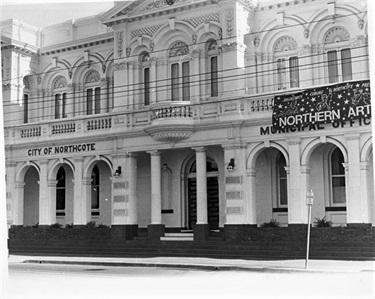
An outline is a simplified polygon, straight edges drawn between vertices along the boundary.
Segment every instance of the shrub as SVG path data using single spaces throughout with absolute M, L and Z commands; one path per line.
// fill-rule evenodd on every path
M 109 226 L 101 223 L 98 225 L 98 228 L 109 228 Z
M 62 228 L 63 225 L 59 223 L 55 223 L 53 224 L 52 224 L 48 227 L 53 228 Z
M 96 226 L 96 222 L 94 221 L 90 221 L 86 223 L 86 228 L 94 228 Z
M 39 223 L 36 223 L 30 226 L 33 228 L 38 228 L 39 227 Z
M 73 223 L 69 224 L 67 224 L 66 223 L 65 228 L 73 228 Z
M 323 219 L 318 218 L 314 218 L 316 219 L 315 223 L 316 227 L 331 227 L 332 225 L 332 221 L 330 221 L 326 220 L 326 217 L 321 218 Z
M 269 222 L 265 222 L 260 226 L 263 227 L 280 227 L 280 223 L 275 219 L 271 219 Z

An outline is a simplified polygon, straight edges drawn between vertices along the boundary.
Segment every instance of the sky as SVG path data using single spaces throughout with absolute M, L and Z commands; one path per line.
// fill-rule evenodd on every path
M 114 1 L 106 0 L 1 0 L 1 9 L 0 20 L 17 19 L 27 24 L 37 27 L 44 27 L 50 25 L 67 21 L 73 19 L 77 19 L 89 16 L 91 16 L 106 12 L 114 6 Z

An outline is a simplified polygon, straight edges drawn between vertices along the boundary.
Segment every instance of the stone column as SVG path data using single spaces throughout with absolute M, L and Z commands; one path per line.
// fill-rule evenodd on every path
M 5 166 L 6 172 L 6 207 L 7 218 L 8 222 L 13 223 L 15 218 L 15 211 L 16 213 L 15 206 L 18 204 L 16 203 L 20 198 L 16 196 L 16 175 L 15 177 L 17 163 L 13 162 L 6 162 Z M 24 183 L 22 183 L 22 186 L 24 186 Z
M 301 198 L 301 183 L 300 154 L 300 140 L 288 140 L 289 156 L 289 170 L 290 172 L 288 178 L 288 225 L 293 224 L 298 224 L 307 223 L 307 214 L 305 213 L 306 201 Z
M 15 188 L 14 190 L 15 194 L 13 198 L 13 208 L 12 206 L 13 212 L 13 225 L 23 225 L 24 223 L 24 190 L 25 182 L 21 182 L 17 181 L 15 183 Z
M 201 72 L 200 69 L 200 54 L 198 50 L 194 50 L 192 54 L 193 59 L 192 62 L 192 71 L 190 75 L 190 80 L 191 92 L 190 101 L 195 102 L 197 102 L 200 96 L 200 81 L 199 77 Z M 207 85 L 208 81 L 206 81 Z
M 300 170 L 300 188 L 301 208 L 301 212 L 302 218 L 308 220 L 308 215 L 307 196 L 307 192 L 311 189 L 310 186 L 310 172 L 311 170 L 310 165 L 301 165 Z M 325 211 L 322 212 L 325 213 Z
M 135 154 L 129 153 L 131 154 L 114 157 L 114 173 L 121 166 L 121 174 L 117 177 L 113 177 L 113 213 L 111 231 L 112 229 L 112 239 L 130 240 L 137 236 L 138 227 L 137 220 L 137 159 Z
M 129 103 L 128 98 L 128 93 L 130 86 L 129 88 L 127 69 L 128 65 L 126 62 L 122 61 L 123 62 L 118 62 L 114 64 L 114 89 L 113 108 L 113 112 L 123 111 L 127 110 L 128 104 Z
M 160 240 L 160 236 L 164 235 L 165 226 L 162 224 L 161 207 L 161 155 L 159 151 L 152 151 L 148 152 L 151 156 L 151 223 L 148 227 L 148 238 L 155 241 Z
M 361 209 L 362 215 L 361 213 L 362 222 L 365 223 L 371 223 L 371 208 L 374 203 L 373 202 L 373 198 L 370 198 L 369 191 L 369 183 L 371 184 L 374 182 L 369 182 L 369 176 L 370 166 L 369 162 L 365 161 L 367 162 L 361 162 L 360 165 L 360 180 L 361 188 L 360 186 L 361 192 Z
M 73 221 L 74 225 L 84 225 L 87 223 L 85 215 L 85 210 L 82 210 L 82 203 L 83 197 L 82 199 L 83 189 L 83 159 L 82 157 L 78 157 L 73 159 L 75 167 L 74 172 L 74 200 L 73 207 L 74 205 L 73 212 Z
M 56 219 L 56 190 L 57 180 L 48 180 L 48 195 L 50 204 L 49 205 L 50 223 L 52 224 L 57 222 Z
M 91 202 L 92 202 L 91 198 L 92 178 L 90 177 L 83 177 L 82 182 L 82 187 L 81 185 L 82 190 L 81 205 L 81 221 L 84 226 L 87 222 L 91 221 Z
M 247 223 L 253 225 L 257 225 L 257 215 L 256 194 L 256 170 L 253 168 L 249 168 L 251 169 L 247 169 L 247 176 L 248 184 L 247 182 L 249 196 L 246 200 L 246 213 Z
M 101 78 L 100 91 L 100 112 L 103 114 L 108 112 L 108 97 L 107 99 L 108 91 L 107 93 L 108 86 L 106 78 Z
M 209 232 L 208 216 L 207 207 L 207 187 L 206 164 L 206 149 L 203 147 L 196 147 L 198 148 L 193 148 L 196 152 L 196 174 L 197 196 L 197 222 L 194 228 L 194 240 L 206 240 L 208 236 Z
M 128 104 L 125 108 L 125 110 L 131 110 L 135 108 L 135 98 L 134 96 L 136 88 L 136 82 L 134 68 L 134 62 L 128 62 Z M 121 104 L 124 105 L 124 104 L 125 103 Z
M 39 195 L 39 225 L 44 226 L 52 224 L 51 220 L 51 203 L 52 199 L 50 197 L 48 177 L 48 168 L 49 162 L 50 161 L 46 160 L 40 162 L 40 177 L 39 186 L 40 190 Z
M 346 172 L 347 180 L 346 192 L 347 210 L 347 224 L 356 224 L 363 223 L 362 215 L 368 213 L 368 211 L 363 210 L 363 208 L 361 196 L 361 180 L 360 157 L 360 153 L 359 134 L 355 134 L 346 136 L 347 141 L 348 157 L 348 172 Z
M 70 118 L 74 116 L 74 107 L 75 103 L 74 98 L 74 84 L 68 84 L 67 89 L 66 101 L 65 105 L 65 114 L 67 118 Z
M 156 103 L 157 101 L 157 62 L 156 58 L 151 58 L 150 63 L 151 63 L 150 70 L 150 104 Z

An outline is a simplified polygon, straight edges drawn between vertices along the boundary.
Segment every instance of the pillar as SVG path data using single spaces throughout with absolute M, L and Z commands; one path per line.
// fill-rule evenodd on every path
M 360 180 L 361 188 L 360 186 L 361 192 L 361 216 L 363 223 L 371 223 L 371 210 L 373 198 L 370 198 L 369 191 L 369 181 L 370 183 L 374 183 L 369 180 L 370 167 L 369 162 L 365 161 L 360 163 Z
M 157 101 L 157 62 L 156 58 L 151 58 L 150 61 L 151 64 L 150 69 L 150 104 L 156 103 Z
M 106 78 L 101 78 L 100 91 L 100 112 L 103 114 L 108 112 L 108 94 L 107 89 L 108 91 L 108 86 Z
M 12 208 L 13 210 L 13 225 L 23 225 L 24 221 L 23 217 L 24 213 L 24 188 L 25 184 L 26 183 L 17 181 L 15 182 L 14 191 L 15 193 L 13 199 L 13 204 Z
M 362 205 L 361 192 L 361 184 L 360 153 L 359 134 L 355 134 L 346 136 L 347 141 L 348 157 L 348 165 L 346 174 L 347 178 L 346 192 L 347 212 L 347 223 L 350 224 L 364 223 L 362 216 L 363 215 L 369 212 L 364 209 L 368 208 Z
M 80 157 L 79 158 L 75 158 L 73 159 L 75 167 L 74 172 L 74 187 L 73 220 L 73 224 L 76 225 L 83 225 L 87 223 L 86 219 L 83 219 L 82 203 L 82 199 L 83 175 L 83 159 L 84 158 Z
M 194 102 L 198 102 L 198 100 L 200 96 L 200 72 L 201 74 L 200 67 L 200 54 L 198 50 L 194 50 L 192 54 L 193 59 L 192 62 L 192 71 L 190 77 L 191 94 L 190 101 Z M 210 81 L 206 81 L 206 85 L 208 82 Z
M 307 223 L 306 202 L 306 197 L 301 195 L 301 180 L 300 157 L 300 140 L 288 140 L 289 158 L 288 193 L 288 224 L 298 224 Z
M 196 174 L 197 196 L 197 222 L 194 228 L 194 240 L 206 240 L 208 236 L 209 232 L 208 216 L 207 209 L 207 188 L 206 165 L 206 149 L 203 147 L 198 147 L 193 149 L 196 151 Z
M 245 218 L 246 216 L 246 221 L 248 224 L 257 225 L 257 216 L 256 195 L 256 169 L 252 168 L 251 168 L 247 170 L 247 177 L 248 183 L 247 181 L 248 191 L 248 196 L 246 199 L 246 213 Z
M 52 209 L 51 204 L 52 199 L 50 197 L 50 186 L 48 180 L 48 168 L 49 162 L 50 161 L 46 160 L 40 162 L 40 171 L 39 186 L 40 190 L 39 195 L 39 225 L 43 226 L 44 225 L 50 225 L 52 224 L 51 209 Z
M 160 240 L 160 236 L 164 235 L 165 226 L 162 224 L 161 207 L 161 155 L 159 151 L 152 151 L 148 153 L 151 155 L 151 223 L 148 227 L 148 238 L 155 241 Z
M 74 98 L 74 84 L 68 84 L 66 100 L 65 114 L 67 118 L 70 118 L 74 116 L 74 107 L 75 103 Z

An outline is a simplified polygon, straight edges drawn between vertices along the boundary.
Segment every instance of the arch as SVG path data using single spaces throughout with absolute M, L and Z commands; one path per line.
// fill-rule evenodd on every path
M 23 182 L 25 174 L 30 167 L 35 167 L 40 177 L 40 169 L 39 165 L 34 162 L 24 162 L 19 168 L 16 173 L 16 176 L 15 181 L 18 182 Z
M 99 161 L 103 161 L 108 165 L 111 172 L 112 174 L 113 172 L 113 165 L 112 161 L 108 158 L 102 155 L 98 156 L 96 156 L 91 158 L 87 161 L 86 162 L 84 168 L 84 172 L 83 170 L 84 177 L 89 177 L 92 175 L 88 175 L 86 174 L 91 174 L 92 170 L 95 165 L 96 162 Z
M 360 154 L 360 162 L 365 162 L 369 160 L 370 158 L 373 147 L 372 141 L 372 137 L 369 137 L 364 144 L 361 149 Z
M 174 57 L 181 56 L 189 54 L 189 47 L 185 42 L 181 41 L 175 41 L 168 49 L 168 57 Z
M 48 180 L 53 180 L 56 176 L 57 173 L 60 166 L 65 164 L 69 166 L 73 173 L 74 173 L 75 169 L 74 165 L 70 160 L 63 158 L 65 159 L 56 159 L 52 165 L 50 165 L 49 169 L 50 169 L 47 176 Z
M 335 27 L 331 27 L 325 34 L 323 38 L 323 44 L 327 44 L 339 42 L 342 42 L 350 40 L 350 35 L 346 28 L 345 28 L 341 26 L 333 26 Z
M 286 35 L 279 37 L 275 42 L 273 48 L 273 52 L 282 52 L 286 51 L 297 50 L 298 46 L 297 42 L 296 41 L 293 37 Z
M 331 137 L 327 137 L 326 142 L 322 142 L 320 138 L 317 138 L 313 140 L 308 144 L 305 147 L 302 151 L 301 158 L 301 165 L 308 165 L 310 160 L 311 155 L 315 148 L 322 144 L 327 143 L 331 143 L 338 147 L 340 149 L 343 154 L 345 163 L 349 162 L 348 161 L 348 156 L 347 151 L 344 145 L 339 141 Z
M 84 84 L 93 83 L 99 82 L 101 78 L 99 73 L 98 71 L 94 69 L 91 69 L 85 73 L 83 82 Z
M 66 88 L 68 84 L 66 78 L 64 76 L 60 75 L 59 75 L 55 77 L 52 82 L 52 89 L 55 89 Z
M 272 147 L 278 149 L 284 156 L 286 161 L 286 165 L 289 166 L 289 155 L 286 149 L 281 145 L 275 142 L 270 142 L 269 146 L 266 146 L 265 143 L 260 143 L 252 149 L 248 156 L 247 163 L 247 169 L 255 169 L 256 161 L 259 155 L 265 148 Z

